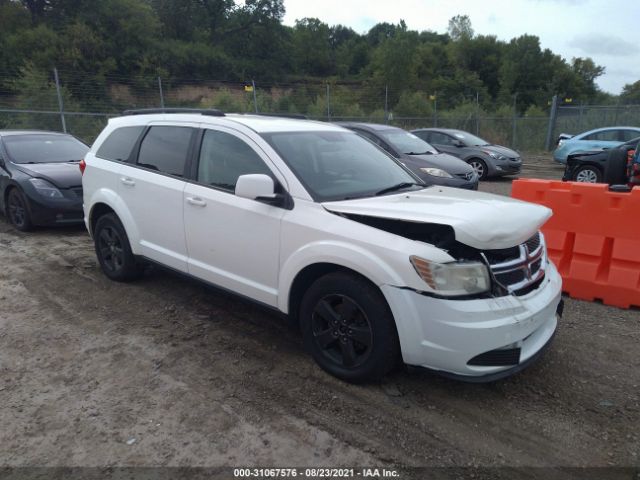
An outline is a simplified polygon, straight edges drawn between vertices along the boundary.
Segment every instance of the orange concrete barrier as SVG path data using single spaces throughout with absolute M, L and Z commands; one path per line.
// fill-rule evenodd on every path
M 563 289 L 570 297 L 592 301 L 601 300 L 604 304 L 627 308 L 640 306 L 640 186 L 627 193 L 609 192 L 607 184 L 593 184 L 532 179 L 518 179 L 512 183 L 512 197 L 546 206 L 553 210 L 553 216 L 542 228 L 547 244 L 549 256 L 557 267 L 563 279 Z

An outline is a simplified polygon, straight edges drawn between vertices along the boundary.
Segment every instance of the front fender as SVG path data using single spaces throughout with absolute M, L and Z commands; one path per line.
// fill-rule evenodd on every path
M 289 298 L 292 285 L 296 277 L 304 268 L 316 264 L 333 264 L 350 269 L 362 275 L 378 286 L 386 284 L 400 286 L 406 284 L 388 261 L 359 246 L 340 241 L 324 240 L 306 245 L 294 252 L 282 265 L 279 278 L 278 294 L 278 308 L 285 313 L 289 313 Z
M 120 220 L 124 227 L 130 243 L 131 249 L 134 254 L 139 254 L 138 248 L 140 238 L 138 229 L 131 213 L 128 207 L 114 191 L 106 188 L 98 188 L 92 195 L 88 203 L 91 207 L 88 216 L 85 209 L 85 222 L 89 231 L 93 235 L 89 228 L 93 219 L 94 210 L 98 204 L 104 204 L 113 210 Z

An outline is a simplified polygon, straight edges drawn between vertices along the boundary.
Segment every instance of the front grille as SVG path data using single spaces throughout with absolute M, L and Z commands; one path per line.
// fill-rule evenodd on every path
M 517 365 L 520 360 L 521 348 L 508 349 L 494 350 L 478 355 L 467 362 L 468 365 L 477 366 L 506 366 Z
M 82 198 L 83 196 L 83 188 L 81 187 L 76 187 L 71 189 L 77 197 Z
M 541 233 L 537 233 L 524 243 L 515 247 L 505 249 L 484 251 L 483 254 L 489 265 L 495 281 L 509 292 L 518 295 L 524 291 L 531 292 L 531 286 L 540 284 L 545 275 L 546 255 L 546 250 Z

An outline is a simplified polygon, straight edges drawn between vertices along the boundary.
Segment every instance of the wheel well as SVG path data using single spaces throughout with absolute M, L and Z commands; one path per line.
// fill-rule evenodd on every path
M 486 164 L 486 160 L 485 160 L 480 157 L 476 155 L 477 156 L 473 156 L 466 159 L 467 164 L 468 163 L 474 160 L 478 160 L 485 164 Z
M 581 164 L 574 169 L 578 170 L 581 169 L 583 167 L 593 167 L 595 168 L 602 173 L 604 172 L 604 171 L 603 167 L 595 163 L 583 163 Z
M 107 205 L 103 203 L 98 203 L 93 206 L 90 215 L 90 223 L 91 233 L 93 234 L 96 224 L 99 218 L 104 215 L 110 213 L 115 213 L 113 209 Z
M 298 313 L 303 296 L 307 289 L 319 278 L 327 274 L 340 271 L 355 275 L 363 279 L 378 289 L 377 285 L 363 275 L 349 268 L 340 265 L 328 263 L 318 263 L 307 266 L 297 274 L 290 289 L 289 298 L 289 308 L 288 310 L 290 318 L 297 323 L 298 319 Z
M 8 213 L 8 198 L 10 193 L 13 189 L 17 189 L 19 188 L 15 185 L 12 184 L 8 185 L 6 189 L 5 189 L 3 201 L 4 210 L 4 214 L 7 215 Z

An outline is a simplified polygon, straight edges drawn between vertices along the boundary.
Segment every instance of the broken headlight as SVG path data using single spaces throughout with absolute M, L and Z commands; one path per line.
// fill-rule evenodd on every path
M 451 296 L 455 296 L 477 294 L 489 291 L 491 287 L 490 277 L 487 268 L 483 263 L 477 262 L 437 263 L 428 261 L 416 256 L 411 256 L 410 260 L 417 273 L 425 283 L 439 294 Z

